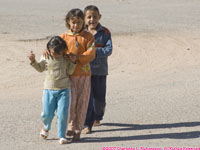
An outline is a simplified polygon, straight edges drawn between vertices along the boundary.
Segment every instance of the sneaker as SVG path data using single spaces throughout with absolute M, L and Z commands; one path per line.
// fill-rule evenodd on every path
M 85 127 L 82 131 L 83 134 L 90 134 L 91 132 L 91 128 L 87 127 Z
M 100 120 L 95 120 L 93 126 L 100 126 L 101 124 L 100 125 Z
M 68 142 L 66 138 L 60 138 L 59 142 L 62 146 L 62 144 L 67 144 Z

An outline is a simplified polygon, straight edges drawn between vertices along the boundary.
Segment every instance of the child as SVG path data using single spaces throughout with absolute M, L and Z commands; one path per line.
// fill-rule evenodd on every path
M 95 60 L 91 62 L 91 69 L 92 73 L 91 80 L 91 92 L 87 115 L 85 123 L 85 127 L 83 131 L 83 133 L 91 133 L 92 128 L 93 124 L 95 126 L 99 126 L 101 122 L 99 121 L 103 119 L 106 103 L 106 80 L 108 73 L 108 65 L 107 60 L 109 55 L 110 56 L 112 52 L 112 44 L 111 35 L 108 29 L 103 26 L 99 23 L 100 18 L 101 20 L 101 15 L 97 7 L 93 5 L 92 5 L 85 7 L 84 11 L 86 28 L 87 28 L 89 32 L 93 34 L 95 39 L 96 55 L 96 56 Z
M 68 49 L 67 54 L 72 55 L 76 55 L 77 57 L 77 64 L 76 68 L 74 72 L 70 77 L 71 81 L 71 92 L 72 96 L 71 100 L 70 113 L 68 129 L 67 135 L 69 136 L 73 136 L 73 140 L 75 141 L 79 141 L 80 139 L 80 135 L 83 128 L 87 110 L 89 100 L 90 92 L 90 75 L 91 77 L 90 63 L 95 57 L 95 52 L 94 39 L 93 35 L 85 30 L 84 29 L 84 16 L 83 12 L 79 9 L 71 9 L 67 14 L 65 19 L 67 28 L 69 29 L 68 32 L 61 34 L 60 37 L 64 39 L 68 45 Z
M 55 109 L 57 113 L 58 123 L 58 137 L 60 138 L 59 143 L 62 144 L 66 144 L 67 142 L 65 136 L 67 124 L 67 120 L 69 101 L 69 90 L 70 84 L 69 75 L 73 73 L 76 66 L 75 61 L 76 61 L 76 57 L 70 57 L 70 58 L 72 62 L 68 61 L 66 61 L 63 57 L 64 50 L 66 49 L 66 44 L 64 40 L 58 36 L 56 36 L 51 38 L 51 39 L 47 44 L 47 48 L 50 52 L 50 56 L 49 59 L 42 58 L 40 62 L 35 61 L 35 54 L 31 51 L 29 58 L 31 62 L 32 67 L 34 67 L 37 71 L 41 72 L 45 71 L 44 91 L 43 100 L 43 105 L 42 120 L 44 124 L 44 126 L 40 133 L 40 136 L 45 139 L 48 137 L 48 132 L 51 128 L 52 118 L 53 120 Z

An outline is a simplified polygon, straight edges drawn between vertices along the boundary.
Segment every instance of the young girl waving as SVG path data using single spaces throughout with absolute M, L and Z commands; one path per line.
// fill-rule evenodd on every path
M 77 65 L 74 72 L 70 77 L 71 81 L 71 100 L 70 113 L 68 129 L 67 135 L 69 136 L 73 136 L 73 140 L 78 141 L 76 140 L 80 140 L 80 135 L 83 128 L 87 110 L 90 94 L 90 78 L 91 74 L 90 63 L 95 57 L 96 53 L 94 43 L 94 39 L 93 35 L 85 30 L 84 29 L 84 16 L 83 12 L 79 9 L 71 9 L 67 14 L 65 19 L 67 28 L 69 29 L 68 31 L 60 35 L 60 37 L 64 39 L 66 41 L 68 49 L 66 52 L 67 55 L 73 55 L 77 56 Z
M 47 138 L 51 127 L 52 119 L 53 121 L 55 110 L 57 115 L 58 121 L 58 136 L 60 140 L 59 141 L 60 144 L 66 144 L 67 142 L 67 138 L 66 140 L 65 136 L 67 125 L 67 121 L 69 101 L 69 88 L 70 86 L 69 75 L 72 74 L 76 66 L 77 65 L 73 63 L 76 61 L 76 57 L 72 58 L 72 56 L 70 60 L 66 61 L 63 56 L 64 51 L 66 48 L 66 43 L 63 39 L 58 36 L 55 36 L 51 38 L 51 39 L 47 44 L 47 49 L 49 50 L 50 54 L 50 55 L 49 59 L 42 57 L 41 61 L 37 62 L 35 58 L 35 54 L 31 51 L 29 58 L 31 62 L 31 66 L 35 68 L 38 72 L 45 72 L 44 90 L 43 99 L 43 110 L 42 115 L 41 115 L 44 126 L 40 133 L 40 136 L 45 139 Z

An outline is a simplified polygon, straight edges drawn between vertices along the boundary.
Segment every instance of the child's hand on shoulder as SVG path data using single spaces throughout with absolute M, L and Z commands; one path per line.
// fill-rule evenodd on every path
M 34 55 L 33 51 L 31 51 L 29 57 L 28 55 L 30 62 L 31 60 L 31 64 L 35 62 L 35 53 Z
M 63 57 L 66 58 L 64 59 L 71 61 L 72 63 L 76 63 L 77 59 L 77 56 L 71 53 Z
M 72 62 L 75 63 L 76 63 L 77 59 L 77 56 L 75 55 L 70 55 L 69 57 Z
M 50 55 L 50 51 L 47 49 L 46 48 L 43 52 L 43 56 L 46 58 L 49 58 Z

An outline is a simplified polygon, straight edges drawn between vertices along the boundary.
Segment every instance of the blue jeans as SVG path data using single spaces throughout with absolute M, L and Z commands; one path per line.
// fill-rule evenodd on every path
M 91 78 L 91 91 L 89 103 L 85 123 L 84 125 L 89 127 L 92 128 L 95 119 L 96 120 L 102 120 L 104 115 L 104 112 L 106 104 L 106 80 L 107 76 L 102 76 L 92 75 Z
M 44 90 L 43 99 L 43 111 L 41 117 L 46 129 L 46 130 L 50 130 L 52 121 L 52 119 L 53 121 L 55 110 L 57 115 L 58 131 L 58 137 L 60 138 L 64 138 L 65 136 L 67 124 L 67 120 L 69 104 L 69 89 L 57 90 L 52 90 L 46 89 Z

